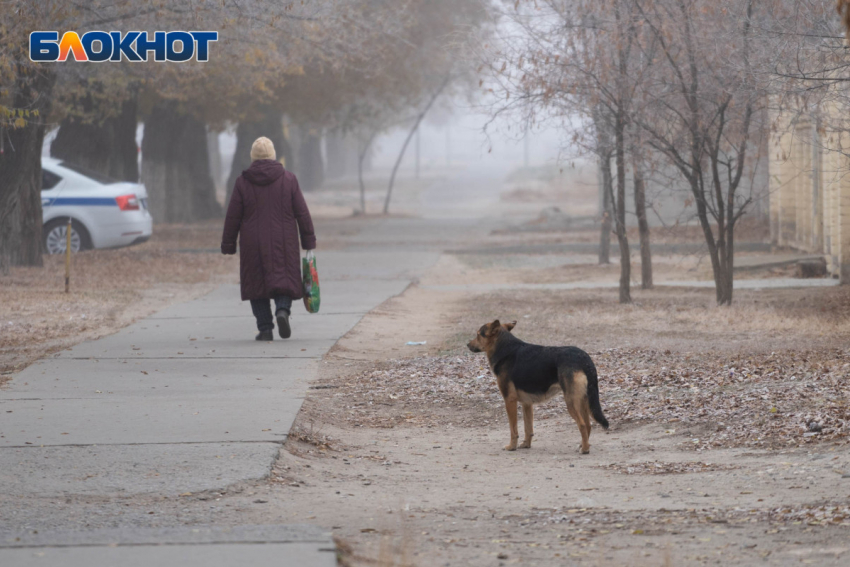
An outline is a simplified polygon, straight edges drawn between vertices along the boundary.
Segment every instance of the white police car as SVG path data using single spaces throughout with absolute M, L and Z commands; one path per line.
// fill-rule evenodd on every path
M 54 158 L 42 157 L 42 170 L 43 243 L 45 251 L 51 254 L 65 253 L 68 217 L 72 220 L 71 247 L 73 252 L 93 248 L 109 248 L 125 246 L 143 242 L 149 239 L 152 233 L 152 220 L 147 207 L 147 192 L 142 184 L 116 181 L 102 175 Z

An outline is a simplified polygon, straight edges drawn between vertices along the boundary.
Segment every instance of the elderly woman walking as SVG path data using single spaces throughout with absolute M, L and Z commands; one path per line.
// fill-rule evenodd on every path
M 285 169 L 276 159 L 275 149 L 269 138 L 261 137 L 253 143 L 251 151 L 252 165 L 237 179 L 226 216 L 221 246 L 222 253 L 230 256 L 237 251 L 237 234 L 239 238 L 241 288 L 242 301 L 249 300 L 260 332 L 255 339 L 259 341 L 273 341 L 274 318 L 276 318 L 280 337 L 285 339 L 291 336 L 289 320 L 293 300 L 303 298 L 299 249 L 315 250 L 316 242 L 312 220 L 295 175 Z M 272 315 L 270 300 L 274 300 L 276 316 Z

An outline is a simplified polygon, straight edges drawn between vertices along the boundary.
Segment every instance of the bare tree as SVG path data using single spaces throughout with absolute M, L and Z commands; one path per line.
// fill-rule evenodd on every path
M 520 1 L 507 6 L 503 14 L 508 22 L 502 41 L 496 48 L 496 56 L 487 61 L 495 76 L 492 89 L 496 97 L 494 115 L 520 110 L 525 120 L 558 123 L 570 131 L 572 146 L 597 155 L 602 162 L 604 178 L 610 156 L 615 161 L 611 191 L 603 179 L 603 188 L 613 208 L 612 222 L 620 250 L 620 275 L 619 298 L 621 303 L 631 303 L 631 265 L 626 223 L 626 189 L 631 143 L 630 131 L 635 119 L 635 98 L 643 86 L 649 62 L 645 56 L 650 50 L 640 43 L 647 40 L 639 26 L 640 14 L 635 0 L 549 0 Z M 600 141 L 610 135 L 610 146 Z M 583 127 L 589 122 L 595 127 L 591 129 Z
M 389 128 L 412 124 L 412 132 L 441 94 L 452 95 L 468 89 L 471 73 L 461 63 L 460 51 L 465 47 L 457 37 L 471 29 L 482 30 L 487 20 L 487 11 L 478 0 L 352 0 L 353 4 L 344 27 L 334 34 L 331 44 L 340 43 L 341 51 L 338 57 L 314 59 L 306 74 L 289 80 L 283 97 L 288 115 L 297 121 L 351 135 L 360 140 L 359 173 L 361 192 L 361 208 L 365 208 L 365 185 L 362 175 L 362 165 L 374 139 Z M 407 147 L 405 143 L 400 152 L 386 191 L 384 209 L 388 211 L 397 170 Z M 351 44 L 365 47 L 350 50 Z
M 713 269 L 718 304 L 731 304 L 733 293 L 734 240 L 736 225 L 752 201 L 752 193 L 740 190 L 753 131 L 757 128 L 758 111 L 764 100 L 754 77 L 751 46 L 752 34 L 753 1 L 722 0 L 708 5 L 687 0 L 661 0 L 637 3 L 646 27 L 657 41 L 660 60 L 653 73 L 653 89 L 647 107 L 652 111 L 642 113 L 639 122 L 650 146 L 665 155 L 685 179 L 692 193 Z

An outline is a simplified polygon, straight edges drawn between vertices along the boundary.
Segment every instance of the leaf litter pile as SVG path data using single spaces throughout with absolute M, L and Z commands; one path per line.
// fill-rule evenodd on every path
M 490 412 L 487 407 L 499 407 L 501 398 L 484 356 L 456 356 L 428 357 L 386 361 L 371 367 L 345 382 L 344 388 L 334 395 L 344 398 L 348 421 L 357 426 L 380 427 L 392 427 L 403 424 L 422 425 L 435 425 L 444 421 L 443 412 L 456 415 L 456 423 L 467 422 L 487 423 Z M 459 409 L 474 410 L 460 413 Z M 350 395 L 356 391 L 358 395 L 354 398 Z
M 827 349 L 815 351 L 762 353 L 723 359 L 710 353 L 684 354 L 667 351 L 610 349 L 593 355 L 601 374 L 600 387 L 603 406 L 610 421 L 648 421 L 668 424 L 668 433 L 690 434 L 688 444 L 699 450 L 711 447 L 770 447 L 793 446 L 825 440 L 840 440 L 846 443 L 850 429 L 850 397 L 848 391 L 850 360 L 847 350 Z
M 669 434 L 685 435 L 685 446 L 699 451 L 714 447 L 742 447 L 765 448 L 792 447 L 826 440 L 846 443 L 850 434 L 850 397 L 847 390 L 850 377 L 850 351 L 841 349 L 765 353 L 726 357 L 711 353 L 678 353 L 648 349 L 612 349 L 591 353 L 599 370 L 601 399 L 604 412 L 614 427 L 627 422 L 664 424 Z M 433 425 L 450 422 L 482 425 L 504 422 L 503 403 L 484 355 L 465 354 L 386 361 L 359 373 L 334 394 L 345 398 L 346 419 L 359 426 L 392 427 L 404 424 Z M 536 408 L 535 419 L 569 419 L 562 399 L 558 397 Z

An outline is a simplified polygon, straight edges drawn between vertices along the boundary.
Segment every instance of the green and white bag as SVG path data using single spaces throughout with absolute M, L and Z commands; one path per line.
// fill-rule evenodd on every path
M 305 307 L 309 313 L 318 313 L 320 306 L 320 289 L 315 256 L 311 249 L 302 260 L 303 299 Z

